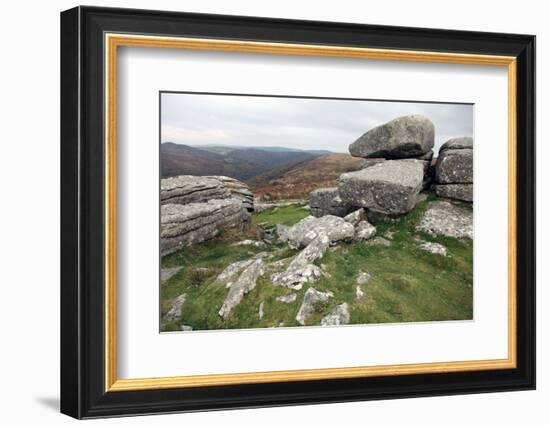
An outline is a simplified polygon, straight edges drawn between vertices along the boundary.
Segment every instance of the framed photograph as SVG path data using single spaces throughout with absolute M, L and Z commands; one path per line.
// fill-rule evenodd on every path
M 61 221 L 61 412 L 80 418 L 535 389 L 535 36 L 119 9 L 79 7 L 61 13 Z

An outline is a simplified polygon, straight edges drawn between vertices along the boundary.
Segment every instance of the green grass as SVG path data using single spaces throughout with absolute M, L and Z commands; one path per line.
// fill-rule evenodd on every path
M 377 225 L 378 236 L 390 231 L 394 234 L 391 247 L 368 245 L 364 243 L 342 243 L 336 251 L 329 250 L 318 262 L 330 276 L 324 276 L 312 286 L 321 291 L 331 290 L 335 295 L 328 303 L 319 306 L 305 324 L 315 325 L 338 304 L 346 302 L 350 305 L 351 324 L 407 322 L 417 321 L 467 320 L 473 317 L 472 258 L 472 241 L 432 236 L 416 232 L 415 227 L 427 205 L 426 201 L 397 223 Z M 266 250 L 247 246 L 231 246 L 232 238 L 226 235 L 225 237 L 183 250 L 162 259 L 162 267 L 183 266 L 182 270 L 161 285 L 162 315 L 169 309 L 174 298 L 184 292 L 188 294 L 179 323 L 162 323 L 162 331 L 178 330 L 181 324 L 191 325 L 195 329 L 230 329 L 287 326 L 298 326 L 295 317 L 308 286 L 298 291 L 271 285 L 269 273 L 258 279 L 257 285 L 233 310 L 225 322 L 217 314 L 229 290 L 214 282 L 215 276 L 231 263 L 252 257 L 255 253 Z M 293 224 L 309 214 L 299 206 L 289 206 L 254 214 L 253 223 Z M 438 242 L 447 247 L 447 257 L 428 253 L 417 249 L 417 237 L 429 241 Z M 275 253 L 270 262 L 291 257 L 296 253 L 282 244 L 275 244 L 266 249 Z M 372 275 L 369 283 L 360 287 L 364 293 L 361 299 L 356 298 L 356 277 L 362 270 Z M 292 304 L 277 302 L 275 297 L 297 292 L 297 300 Z M 264 318 L 258 319 L 258 307 L 264 302 Z
M 298 205 L 290 205 L 292 206 L 277 207 L 263 211 L 253 215 L 253 224 L 265 223 L 268 226 L 275 226 L 276 224 L 293 225 L 309 215 L 309 211 Z

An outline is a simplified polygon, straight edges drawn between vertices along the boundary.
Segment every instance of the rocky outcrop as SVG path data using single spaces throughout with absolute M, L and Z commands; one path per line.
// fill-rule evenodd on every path
M 161 255 L 165 255 L 176 251 L 184 247 L 205 241 L 214 237 L 222 230 L 228 228 L 244 228 L 250 223 L 250 213 L 253 209 L 253 195 L 247 185 L 233 178 L 222 176 L 196 176 L 182 175 L 161 180 Z
M 295 225 L 291 226 L 277 225 L 277 232 L 280 240 L 284 242 L 288 242 L 289 246 L 295 249 L 309 245 L 316 237 L 322 234 L 327 236 L 331 244 L 340 241 L 353 239 L 354 233 L 354 226 L 343 219 L 339 217 L 327 215 L 319 218 L 309 216 L 303 219 Z
M 473 217 L 472 212 L 463 207 L 454 205 L 446 201 L 437 201 L 430 203 L 420 222 L 416 228 L 419 231 L 423 231 L 432 235 L 441 235 L 456 238 L 468 238 L 473 239 Z
M 233 198 L 240 200 L 245 208 L 249 211 L 254 211 L 254 197 L 248 186 L 244 183 L 232 178 L 224 176 L 198 176 L 182 175 L 180 176 L 167 178 L 161 180 L 161 205 L 170 204 L 179 204 L 186 205 L 192 203 L 208 202 L 209 200 Z
M 319 291 L 314 288 L 309 288 L 306 292 L 301 306 L 297 314 L 296 319 L 301 325 L 305 325 L 308 316 L 315 311 L 315 305 L 325 303 L 329 301 L 329 299 L 333 297 L 333 293 L 331 291 L 323 292 Z
M 391 159 L 406 158 L 424 155 L 430 151 L 434 145 L 434 124 L 427 118 L 420 115 L 409 115 L 394 119 L 387 123 L 369 130 L 353 143 L 349 147 L 349 151 L 352 156 L 367 158 L 374 158 L 374 157 Z
M 436 182 L 435 191 L 438 196 L 468 202 L 473 202 L 473 139 L 469 137 L 451 139 L 441 146 L 435 169 L 435 180 Z
M 349 307 L 347 303 L 344 303 L 337 306 L 326 316 L 321 320 L 321 326 L 337 326 L 347 324 L 349 323 L 350 319 Z
M 180 204 L 185 205 L 193 203 L 206 202 L 215 199 L 226 199 L 231 197 L 231 193 L 219 180 L 208 177 L 183 175 L 181 176 L 166 178 L 161 180 L 161 192 L 160 197 L 161 201 L 161 205 L 170 204 Z
M 253 261 L 241 274 L 235 283 L 231 285 L 229 292 L 225 300 L 218 313 L 223 319 L 227 318 L 233 308 L 240 303 L 245 295 L 255 288 L 257 280 L 265 271 L 265 266 L 261 258 Z
M 329 247 L 329 237 L 325 234 L 320 234 L 310 242 L 308 246 L 293 259 L 285 271 L 278 273 L 274 273 L 271 278 L 273 285 L 279 286 L 283 286 L 297 290 L 301 289 L 304 283 L 312 283 L 316 281 L 321 277 L 322 273 L 321 269 L 312 263 L 317 259 L 321 258 Z
M 249 223 L 250 215 L 243 206 L 242 201 L 232 198 L 226 199 L 216 199 L 206 202 L 186 204 L 166 204 L 161 206 L 161 212 L 160 249 L 163 256 L 176 251 L 184 247 L 208 240 L 218 235 L 222 229 L 231 228 L 245 228 Z
M 343 201 L 357 207 L 363 207 L 376 212 L 389 215 L 397 215 L 406 213 L 412 210 L 416 203 L 418 195 L 421 189 L 424 176 L 424 168 L 423 161 L 413 160 L 401 160 L 399 161 L 387 161 L 362 170 L 341 175 L 338 181 L 338 191 Z
M 242 201 L 244 207 L 250 212 L 254 211 L 254 196 L 248 185 L 247 185 L 239 180 L 230 177 L 224 176 L 210 176 L 210 178 L 217 180 L 228 190 L 233 198 L 238 199 Z
M 335 188 L 322 188 L 311 192 L 310 197 L 310 213 L 315 217 L 321 217 L 327 215 L 331 215 L 340 217 L 344 217 L 355 209 L 357 209 L 343 202 L 338 193 L 338 188 L 334 187 Z

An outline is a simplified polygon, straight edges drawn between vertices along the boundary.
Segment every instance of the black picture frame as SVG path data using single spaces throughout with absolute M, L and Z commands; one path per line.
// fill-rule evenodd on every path
M 475 32 L 247 17 L 88 7 L 77 7 L 61 13 L 61 412 L 76 418 L 81 418 L 321 403 L 535 389 L 535 37 L 531 35 Z M 104 184 L 105 171 L 103 138 L 104 134 L 104 32 L 130 33 L 289 43 L 514 56 L 517 60 L 517 367 L 512 369 L 288 382 L 132 391 L 105 392 L 104 293 Z

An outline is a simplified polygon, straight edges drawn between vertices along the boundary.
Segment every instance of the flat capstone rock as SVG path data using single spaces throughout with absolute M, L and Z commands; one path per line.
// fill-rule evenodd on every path
M 353 206 L 367 208 L 368 210 L 388 215 L 396 215 L 408 213 L 415 207 L 418 196 L 422 188 L 424 176 L 424 168 L 423 161 L 417 160 L 395 160 L 393 161 L 386 161 L 368 168 L 357 171 L 342 174 L 338 180 L 338 191 L 343 201 Z

